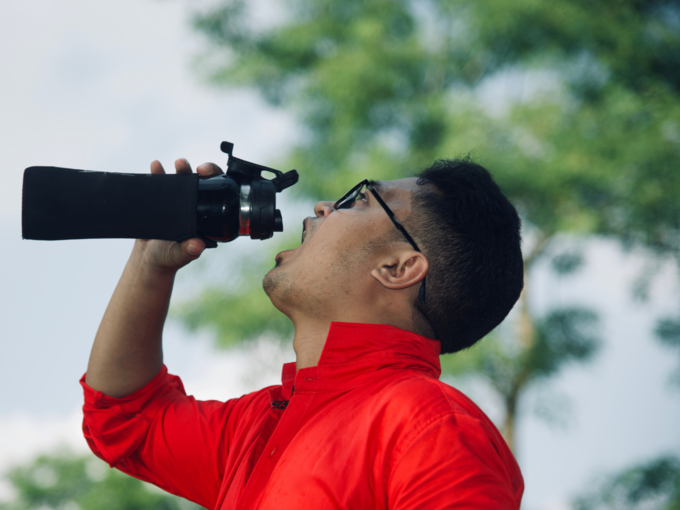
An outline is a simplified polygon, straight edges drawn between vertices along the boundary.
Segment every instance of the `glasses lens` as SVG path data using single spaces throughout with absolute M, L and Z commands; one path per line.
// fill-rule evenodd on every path
M 352 207 L 363 190 L 367 183 L 363 182 L 351 189 L 348 193 L 335 203 L 334 207 L 337 211 L 337 209 L 347 209 Z

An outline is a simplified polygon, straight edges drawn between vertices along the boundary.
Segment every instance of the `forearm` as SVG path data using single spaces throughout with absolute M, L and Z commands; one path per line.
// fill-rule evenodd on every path
M 120 398 L 138 390 L 150 381 L 159 371 L 163 363 L 162 342 L 162 332 L 167 313 L 176 271 L 185 265 L 198 258 L 205 247 L 205 242 L 197 237 L 180 242 L 155 240 L 136 240 L 133 251 L 108 306 L 96 336 L 91 353 L 85 382 L 91 388 L 111 397 Z M 214 164 L 206 163 L 197 168 L 198 174 L 207 177 L 223 174 L 222 170 Z M 175 160 L 175 169 L 178 174 L 191 173 L 191 167 L 185 159 Z M 166 174 L 160 162 L 151 162 L 151 174 Z
M 130 257 L 105 313 L 95 339 L 87 369 L 86 383 L 92 388 L 112 397 L 120 397 L 130 394 L 148 383 L 159 371 L 163 363 L 162 342 L 162 332 L 167 313 L 176 271 L 156 269 L 144 261 L 144 253 L 137 244 Z

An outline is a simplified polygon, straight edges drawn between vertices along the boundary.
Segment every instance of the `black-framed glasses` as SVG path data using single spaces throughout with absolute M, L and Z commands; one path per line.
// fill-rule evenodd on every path
M 404 236 L 414 249 L 418 252 L 422 253 L 418 246 L 402 225 L 396 218 L 393 212 L 380 196 L 372 185 L 372 181 L 365 179 L 355 186 L 334 204 L 334 209 L 349 209 L 354 205 L 365 189 L 370 190 L 372 194 L 387 214 L 395 226 Z M 425 302 L 425 278 L 423 278 L 418 297 L 419 301 L 424 304 Z

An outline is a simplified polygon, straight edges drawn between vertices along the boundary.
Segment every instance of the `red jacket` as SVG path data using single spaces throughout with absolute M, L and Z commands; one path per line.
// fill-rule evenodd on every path
M 439 343 L 392 326 L 332 323 L 318 366 L 296 371 L 294 362 L 284 365 L 282 383 L 226 402 L 198 401 L 186 394 L 180 379 L 163 368 L 150 384 L 121 399 L 108 397 L 81 382 L 85 391 L 83 432 L 94 453 L 118 469 L 209 508 L 249 510 L 325 509 L 519 509 L 524 483 L 515 459 L 495 427 L 480 409 L 459 391 L 439 381 Z

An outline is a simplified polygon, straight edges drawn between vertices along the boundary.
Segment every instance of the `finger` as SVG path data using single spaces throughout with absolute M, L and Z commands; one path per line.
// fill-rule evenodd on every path
M 162 165 L 158 160 L 154 160 L 150 165 L 150 168 L 151 174 L 165 174 L 165 171 Z
M 217 165 L 213 163 L 204 163 L 197 167 L 197 173 L 203 176 L 211 176 L 220 175 L 224 173 L 221 168 Z
M 165 257 L 167 265 L 177 269 L 186 265 L 199 257 L 205 248 L 205 243 L 200 239 L 194 238 L 186 240 L 181 243 L 171 243 Z
M 198 258 L 205 249 L 205 242 L 202 240 L 197 238 L 193 238 L 185 241 L 181 244 L 183 255 L 192 259 Z
M 183 174 L 192 173 L 192 170 L 190 165 L 188 161 L 184 158 L 180 158 L 175 161 L 175 165 L 176 173 L 179 174 Z

